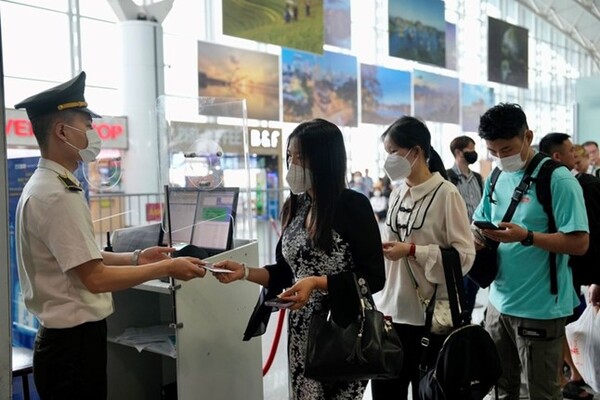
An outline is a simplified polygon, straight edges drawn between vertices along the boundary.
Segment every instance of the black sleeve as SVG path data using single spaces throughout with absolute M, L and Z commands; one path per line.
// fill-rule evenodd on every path
M 290 267 L 284 259 L 281 249 L 281 237 L 276 248 L 276 263 L 263 267 L 269 271 L 269 283 L 268 287 L 263 287 L 259 295 L 259 297 L 244 333 L 243 340 L 247 341 L 254 337 L 259 336 L 265 333 L 270 317 L 271 313 L 276 310 L 271 307 L 264 305 L 264 302 L 276 297 L 282 290 L 291 286 L 293 282 L 293 273 Z
M 346 326 L 356 317 L 359 303 L 352 272 L 356 273 L 357 277 L 363 277 L 367 282 L 372 293 L 376 293 L 383 288 L 385 281 L 385 271 L 381 237 L 379 227 L 368 199 L 359 193 L 346 190 L 341 196 L 336 212 L 334 227 L 343 239 L 348 242 L 356 269 L 328 276 L 328 289 L 330 300 L 332 317 L 339 325 Z

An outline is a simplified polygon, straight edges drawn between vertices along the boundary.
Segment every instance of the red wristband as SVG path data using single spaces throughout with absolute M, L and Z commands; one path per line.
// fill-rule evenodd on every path
M 416 245 L 414 243 L 410 243 L 410 249 L 409 247 L 408 257 L 415 257 L 416 249 Z

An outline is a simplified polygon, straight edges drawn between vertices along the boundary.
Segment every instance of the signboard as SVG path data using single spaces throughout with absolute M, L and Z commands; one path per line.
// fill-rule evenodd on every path
M 33 133 L 32 127 L 25 110 L 6 109 L 6 136 L 8 148 L 20 147 L 37 148 L 38 146 Z M 127 117 L 105 117 L 93 119 L 93 125 L 103 142 L 102 147 L 106 149 L 128 149 L 128 141 Z

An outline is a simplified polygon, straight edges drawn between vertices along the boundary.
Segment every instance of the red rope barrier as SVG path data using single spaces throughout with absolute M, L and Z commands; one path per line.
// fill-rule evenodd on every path
M 263 377 L 266 375 L 270 368 L 276 354 L 280 338 L 286 311 L 285 309 L 280 309 L 278 321 L 275 333 L 269 355 L 263 368 Z
M 269 355 L 268 355 L 267 359 L 263 368 L 263 377 L 267 374 L 272 364 L 276 354 L 286 313 L 286 309 L 280 309 L 279 313 L 278 322 L 276 328 L 275 333 Z M 273 218 L 270 218 L 271 227 L 273 228 L 278 237 L 281 234 L 275 221 Z

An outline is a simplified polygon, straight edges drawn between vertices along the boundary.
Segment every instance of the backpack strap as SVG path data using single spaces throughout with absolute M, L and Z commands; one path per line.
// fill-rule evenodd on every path
M 557 231 L 556 223 L 553 214 L 551 188 L 551 177 L 554 170 L 563 165 L 551 159 L 549 159 L 541 165 L 539 172 L 534 180 L 536 183 L 536 195 L 544 210 L 547 215 L 548 221 L 548 229 L 549 233 L 553 233 Z M 550 252 L 550 288 L 551 294 L 555 295 L 558 293 L 557 272 L 556 253 Z
M 451 183 L 452 183 L 456 186 L 459 182 L 459 178 L 457 174 L 455 173 L 453 169 L 447 169 L 446 172 Z
M 495 167 L 491 174 L 490 181 L 490 188 L 488 194 L 489 200 L 491 204 L 495 204 L 496 202 L 493 198 L 493 192 L 494 190 L 499 176 L 502 171 L 497 167 Z
M 479 185 L 481 195 L 483 193 L 483 189 L 484 185 L 483 184 L 483 180 L 481 174 L 477 173 L 478 172 L 473 171 L 473 173 L 475 176 Z
M 510 222 L 515 211 L 522 198 L 527 191 L 530 187 L 533 180 L 532 174 L 535 169 L 542 160 L 547 157 L 543 154 L 538 152 L 532 159 L 528 165 L 520 182 L 518 186 L 514 189 L 513 194 L 511 198 L 511 202 L 501 222 Z
M 455 186 L 458 185 L 459 181 L 459 176 L 455 173 L 453 169 L 447 169 L 446 172 L 448 176 L 448 180 L 454 184 Z M 480 189 L 480 193 L 483 193 L 483 180 L 482 175 L 474 171 L 471 171 L 474 175 L 478 183 Z M 497 181 L 497 176 L 496 179 Z

